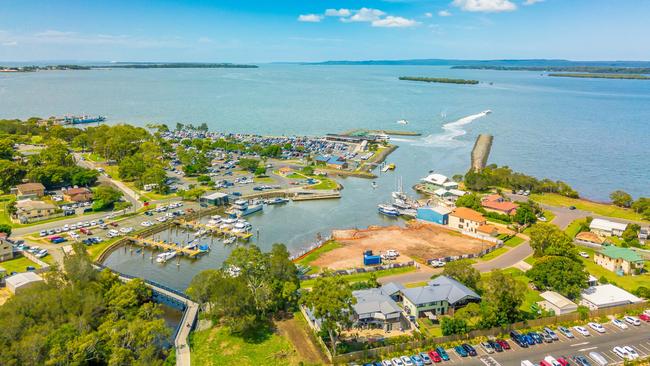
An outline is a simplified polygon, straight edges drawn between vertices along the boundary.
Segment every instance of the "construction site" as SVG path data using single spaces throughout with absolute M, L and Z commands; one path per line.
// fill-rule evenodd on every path
M 341 247 L 334 249 L 323 254 L 310 264 L 323 268 L 328 268 L 334 270 L 360 267 L 363 263 L 363 252 L 371 250 L 376 254 L 385 253 L 389 250 L 397 250 L 400 254 L 393 262 L 408 262 L 412 260 L 423 262 L 430 259 L 479 253 L 493 244 L 435 225 L 412 221 L 405 227 L 396 226 L 380 227 L 371 226 L 365 229 L 333 230 L 332 239 L 341 244 Z

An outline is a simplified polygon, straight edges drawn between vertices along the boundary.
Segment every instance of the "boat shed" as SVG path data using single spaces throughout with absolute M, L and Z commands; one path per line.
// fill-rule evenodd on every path
M 6 286 L 10 291 L 11 293 L 15 294 L 21 291 L 26 289 L 34 284 L 43 282 L 43 278 L 37 274 L 33 272 L 25 272 L 16 274 L 5 279 Z
M 548 311 L 553 311 L 556 315 L 560 315 L 577 311 L 578 305 L 562 295 L 556 292 L 552 291 L 547 291 L 540 294 L 540 296 L 545 300 L 537 302 L 541 307 Z
M 200 197 L 200 203 L 205 204 L 216 206 L 220 206 L 227 205 L 229 202 L 228 194 L 227 194 L 220 192 L 215 192 L 210 194 Z
M 442 225 L 447 225 L 449 218 L 449 214 L 453 211 L 449 209 L 444 207 L 421 207 L 417 209 L 417 219 L 422 221 L 433 222 Z

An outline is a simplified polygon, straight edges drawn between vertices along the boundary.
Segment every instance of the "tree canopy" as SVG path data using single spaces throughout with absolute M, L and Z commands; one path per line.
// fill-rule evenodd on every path
M 538 257 L 545 256 L 562 256 L 574 259 L 577 258 L 577 251 L 570 237 L 556 226 L 549 223 L 538 223 L 531 227 L 530 236 L 530 244 L 534 252 L 534 256 Z
M 470 288 L 474 289 L 478 289 L 478 284 L 481 279 L 480 272 L 472 266 L 471 261 L 464 259 L 450 262 L 446 264 L 442 273 L 442 274 L 453 278 L 462 283 Z
M 530 270 L 527 271 L 527 275 L 539 289 L 546 290 L 544 289 L 553 290 L 571 299 L 577 298 L 580 294 L 581 290 L 587 287 L 588 274 L 584 269 L 582 262 L 573 260 L 569 258 L 560 256 L 548 256 L 539 259 Z

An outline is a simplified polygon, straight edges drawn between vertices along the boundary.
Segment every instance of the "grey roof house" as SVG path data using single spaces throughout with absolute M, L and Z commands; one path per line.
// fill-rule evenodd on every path
M 426 286 L 402 289 L 403 303 L 405 309 L 408 314 L 418 317 L 425 315 L 431 317 L 438 315 L 447 314 L 471 302 L 479 302 L 481 298 L 475 291 L 452 278 L 445 276 L 440 276 L 430 281 Z
M 391 296 L 399 294 L 401 285 L 389 284 L 390 286 L 385 285 L 380 288 L 375 288 L 353 291 L 353 295 L 357 301 L 353 306 L 354 313 L 353 318 L 356 326 L 362 328 L 383 328 L 386 332 L 399 327 L 402 329 L 408 328 L 408 323 L 403 321 L 402 310 Z

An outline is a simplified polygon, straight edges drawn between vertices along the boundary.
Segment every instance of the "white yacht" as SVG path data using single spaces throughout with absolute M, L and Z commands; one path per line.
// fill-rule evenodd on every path
M 397 121 L 397 124 L 406 125 L 408 125 L 409 122 L 408 121 L 404 119 L 401 119 Z
M 174 251 L 169 251 L 159 254 L 156 258 L 156 262 L 160 263 L 164 263 L 173 258 L 176 256 L 176 252 Z

